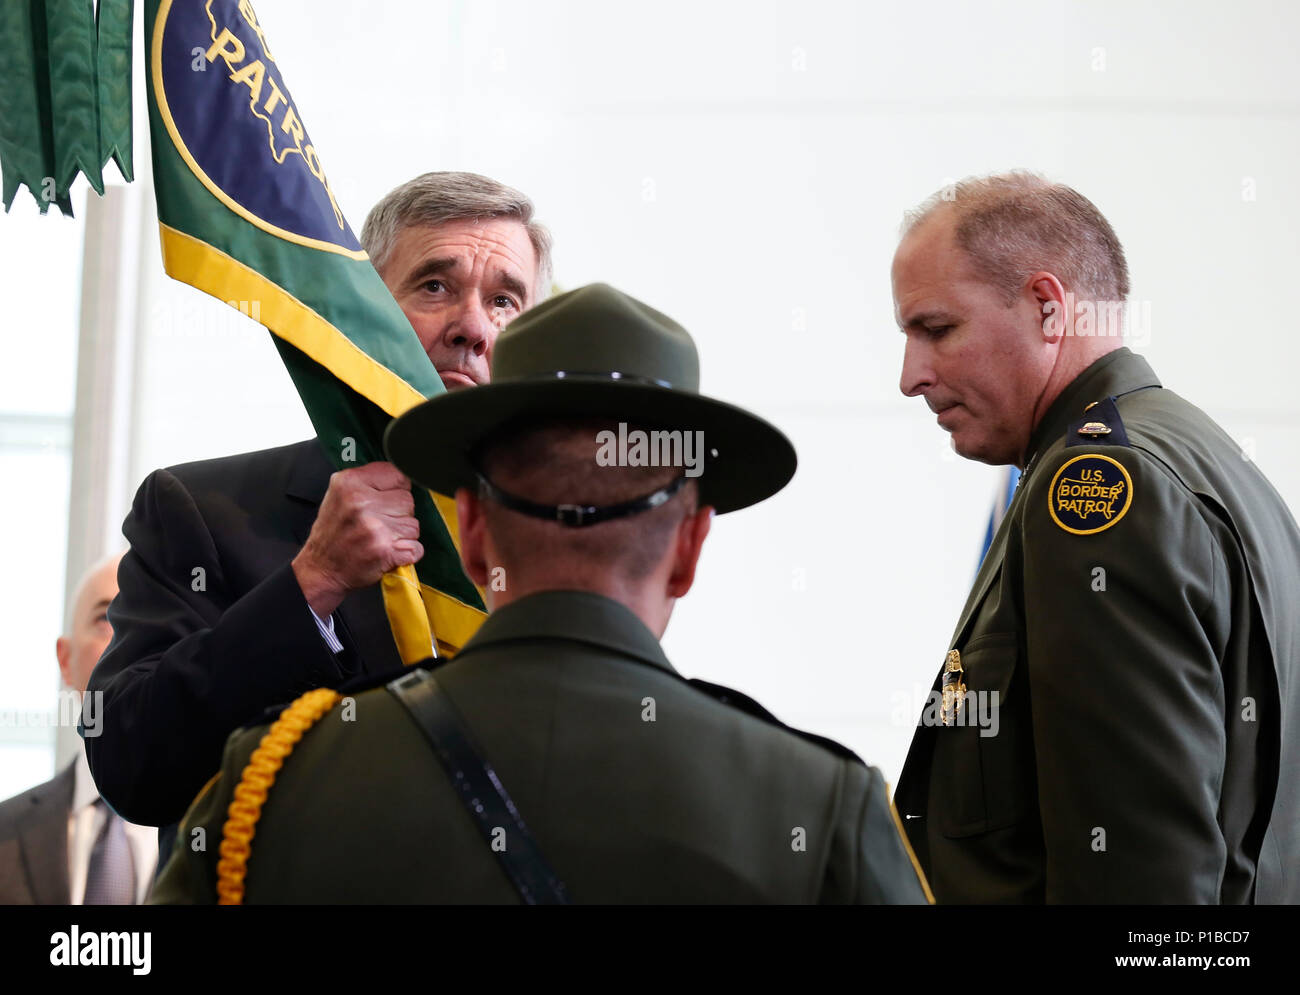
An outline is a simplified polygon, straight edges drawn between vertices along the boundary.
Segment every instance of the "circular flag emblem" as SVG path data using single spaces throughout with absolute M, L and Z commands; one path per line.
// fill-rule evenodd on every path
M 1093 534 L 1106 530 L 1120 521 L 1128 511 L 1133 497 L 1132 481 L 1126 467 L 1110 457 L 1097 454 L 1076 456 L 1064 464 L 1053 477 L 1048 494 L 1049 513 L 1056 524 L 1067 532 L 1079 535 Z
M 153 36 L 151 72 L 156 107 L 179 155 L 191 171 L 223 204 L 258 228 L 287 241 L 360 259 L 367 257 L 347 223 L 328 182 L 314 146 L 281 74 L 249 0 L 160 0 Z

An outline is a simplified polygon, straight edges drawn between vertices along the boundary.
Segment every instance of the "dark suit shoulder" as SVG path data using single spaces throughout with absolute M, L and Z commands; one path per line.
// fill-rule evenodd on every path
M 250 469 L 270 469 L 292 463 L 305 454 L 319 452 L 323 462 L 325 458 L 315 438 L 293 443 L 259 450 L 173 464 L 164 468 L 169 472 L 183 478 L 210 477 L 235 470 Z
M 233 481 L 246 479 L 255 482 L 263 489 L 273 483 L 288 485 L 294 475 L 309 470 L 315 470 L 317 475 L 327 478 L 331 470 L 327 456 L 316 439 L 310 439 L 295 443 L 249 452 L 171 465 L 163 470 L 190 487 L 229 488 Z
M 69 765 L 51 779 L 0 802 L 0 834 L 15 826 L 33 807 L 47 804 L 70 806 L 73 792 L 74 780 L 74 767 Z

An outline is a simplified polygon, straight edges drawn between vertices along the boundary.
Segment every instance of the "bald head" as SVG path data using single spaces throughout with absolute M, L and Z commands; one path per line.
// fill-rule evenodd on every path
M 111 640 L 112 630 L 106 615 L 107 607 L 118 592 L 117 569 L 122 554 L 114 554 L 92 567 L 83 577 L 75 593 L 67 630 L 56 642 L 56 653 L 63 682 L 68 687 L 84 693 L 93 668 Z

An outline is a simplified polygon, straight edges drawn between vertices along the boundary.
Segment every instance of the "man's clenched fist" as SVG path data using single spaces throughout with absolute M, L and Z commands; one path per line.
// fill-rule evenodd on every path
M 410 480 L 390 462 L 376 462 L 334 473 L 306 543 L 292 562 L 292 568 L 309 605 L 322 620 L 331 614 L 349 592 L 371 586 L 392 569 L 417 562 L 423 555 Z

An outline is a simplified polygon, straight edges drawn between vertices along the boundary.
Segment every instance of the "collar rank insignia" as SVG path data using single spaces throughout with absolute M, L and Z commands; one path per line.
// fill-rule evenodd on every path
M 1079 428 L 1077 431 L 1079 435 L 1094 438 L 1110 434 L 1111 430 L 1105 423 L 1097 421 L 1089 421 Z
M 942 678 L 942 701 L 940 715 L 940 724 L 947 726 L 953 725 L 957 714 L 960 710 L 967 690 L 963 680 L 964 673 L 958 649 L 952 649 L 947 655 Z
M 1116 524 L 1125 516 L 1133 500 L 1133 484 L 1127 469 L 1115 459 L 1101 454 L 1089 454 L 1074 457 L 1062 465 L 1053 478 L 1047 494 L 1050 517 L 1062 530 L 1077 535 L 1089 535 L 1104 531 Z

